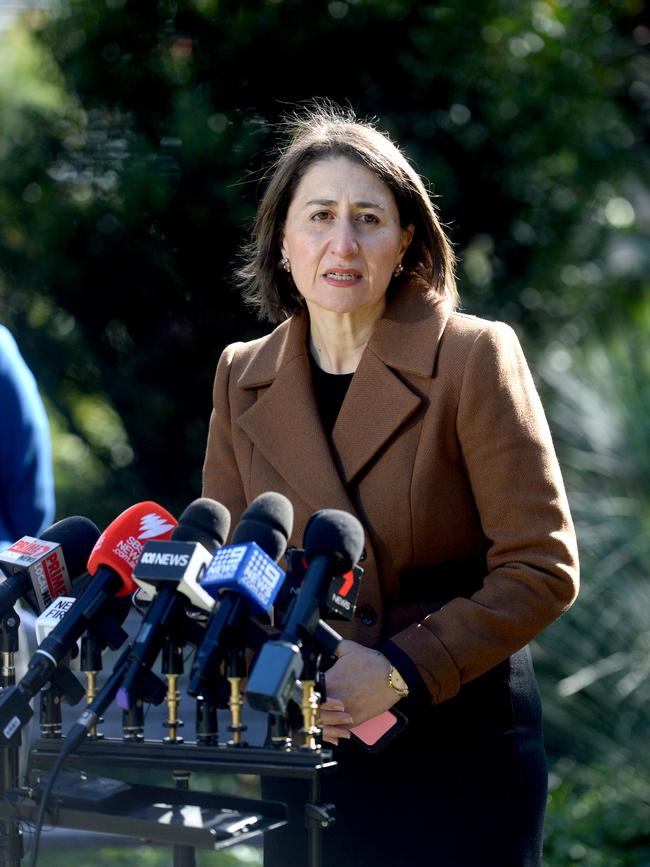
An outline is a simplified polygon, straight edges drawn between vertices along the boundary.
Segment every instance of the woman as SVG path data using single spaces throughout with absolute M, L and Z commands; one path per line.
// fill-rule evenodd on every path
M 318 107 L 295 120 L 288 144 L 277 160 L 260 206 L 243 274 L 247 298 L 278 327 L 264 338 L 226 347 L 218 365 L 204 472 L 204 494 L 222 501 L 236 517 L 259 494 L 270 489 L 289 496 L 295 508 L 294 544 L 301 546 L 305 523 L 317 508 L 340 508 L 358 515 L 366 532 L 366 559 L 356 618 L 337 628 L 344 636 L 338 659 L 327 675 L 327 700 L 321 708 L 325 739 L 336 746 L 337 773 L 325 779 L 324 798 L 336 804 L 336 826 L 323 834 L 325 865 L 433 864 L 442 867 L 517 867 L 540 864 L 546 776 L 539 698 L 526 644 L 574 601 L 578 578 L 576 541 L 560 473 L 543 410 L 516 337 L 508 326 L 457 313 L 452 251 L 422 181 L 389 137 L 335 109 Z M 398 703 L 408 714 L 409 726 L 380 753 L 368 754 L 350 737 L 349 729 Z M 305 849 L 293 828 L 265 835 L 266 865 L 298 865 Z M 265 796 L 286 800 L 291 788 L 286 781 L 264 783 Z

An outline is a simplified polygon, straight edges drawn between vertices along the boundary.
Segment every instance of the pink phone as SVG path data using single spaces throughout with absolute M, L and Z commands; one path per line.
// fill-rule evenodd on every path
M 404 728 L 407 722 L 406 717 L 398 711 L 389 710 L 361 724 L 350 729 L 352 735 L 357 739 L 370 751 L 378 751 L 394 736 Z

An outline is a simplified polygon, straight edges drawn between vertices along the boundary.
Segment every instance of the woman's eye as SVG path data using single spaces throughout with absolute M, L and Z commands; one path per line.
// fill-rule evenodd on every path
M 313 214 L 311 219 L 315 221 L 325 221 L 330 217 L 329 212 L 324 211 L 320 211 Z
M 364 223 L 379 223 L 379 218 L 375 214 L 369 213 L 366 213 L 359 215 L 359 220 Z

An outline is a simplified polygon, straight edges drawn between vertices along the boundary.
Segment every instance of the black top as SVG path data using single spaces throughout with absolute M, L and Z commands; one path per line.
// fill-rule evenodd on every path
M 354 373 L 342 374 L 334 374 L 326 372 L 320 368 L 310 354 L 310 360 L 314 392 L 322 424 L 326 434 L 330 440 L 336 420 L 352 379 Z

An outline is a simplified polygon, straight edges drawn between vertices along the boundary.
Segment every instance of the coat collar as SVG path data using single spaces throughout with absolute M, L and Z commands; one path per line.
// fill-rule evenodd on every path
M 312 387 L 307 345 L 309 321 L 305 312 L 294 315 L 263 339 L 238 379 L 237 386 L 246 389 L 268 386 L 255 403 L 239 417 L 239 424 L 278 472 L 316 508 L 331 507 L 353 511 L 346 488 L 397 431 L 421 406 L 427 386 L 413 387 L 407 379 L 414 376 L 428 380 L 433 376 L 440 338 L 449 315 L 449 306 L 444 302 L 428 302 L 415 285 L 406 284 L 389 304 L 382 319 L 378 322 L 351 383 L 332 435 L 337 461 L 333 456 L 321 425 Z
M 424 377 L 432 377 L 440 339 L 451 310 L 446 301 L 432 302 L 423 297 L 421 290 L 415 283 L 404 285 L 387 307 L 383 317 L 377 324 L 367 347 L 388 367 Z M 268 385 L 275 380 L 282 367 L 294 361 L 296 357 L 307 353 L 307 337 L 309 322 L 307 313 L 303 310 L 281 324 L 270 334 L 260 341 L 260 346 L 240 375 L 237 383 L 240 388 L 247 389 Z

